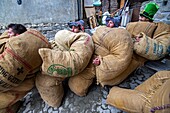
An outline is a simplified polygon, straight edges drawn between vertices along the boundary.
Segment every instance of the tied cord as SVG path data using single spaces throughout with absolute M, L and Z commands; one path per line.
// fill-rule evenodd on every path
M 167 104 L 165 105 L 154 107 L 150 110 L 151 113 L 155 113 L 156 110 L 161 110 L 165 109 L 170 108 L 170 104 Z

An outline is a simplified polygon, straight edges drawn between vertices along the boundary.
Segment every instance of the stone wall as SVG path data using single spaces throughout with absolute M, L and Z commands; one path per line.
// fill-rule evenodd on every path
M 0 3 L 0 12 L 1 10 L 0 17 L 0 24 L 5 25 L 9 24 L 10 23 L 55 23 L 63 23 L 71 21 L 73 21 L 76 19 L 78 19 L 78 15 L 81 10 L 80 9 L 78 13 L 78 7 L 77 0 L 1 0 Z M 82 0 L 79 0 L 79 2 L 82 2 Z M 82 8 L 81 6 L 80 8 Z

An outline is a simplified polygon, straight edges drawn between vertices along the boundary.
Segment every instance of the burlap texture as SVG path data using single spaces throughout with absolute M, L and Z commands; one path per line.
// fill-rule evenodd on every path
M 3 39 L 9 39 L 8 32 L 8 30 L 7 30 L 3 32 L 0 37 L 0 43 L 3 42 Z M 6 41 L 5 40 L 5 42 L 6 42 Z
M 73 76 L 83 71 L 88 64 L 90 60 L 93 53 L 94 47 L 94 45 L 91 37 L 86 33 L 74 33 L 70 31 L 66 30 L 62 30 L 58 32 L 57 32 L 55 36 L 55 43 L 56 43 L 58 47 L 57 51 L 56 49 L 40 49 L 39 52 L 40 55 L 43 60 L 42 69 L 43 72 L 51 76 L 62 77 L 64 78 L 67 77 Z
M 34 82 L 35 78 L 33 77 L 34 78 L 25 79 L 20 85 L 16 87 L 11 90 L 5 92 L 1 92 L 0 95 L 0 110 L 11 106 L 21 99 L 33 88 L 34 84 Z
M 150 110 L 154 110 L 155 112 L 156 113 L 169 113 L 170 109 L 170 108 L 167 108 L 166 106 L 170 104 L 170 97 L 169 99 L 170 89 L 169 87 L 170 83 L 170 71 L 162 71 L 155 73 L 153 76 L 140 85 L 138 86 L 133 90 L 120 88 L 114 87 L 110 90 L 109 94 L 107 97 L 107 103 L 124 111 L 134 113 L 132 112 L 139 113 L 148 113 L 152 111 Z M 156 109 L 159 108 L 160 108 L 160 110 Z M 164 106 L 166 107 L 164 108 L 163 108 Z
M 142 84 L 136 87 L 135 90 L 137 90 L 141 92 L 143 92 L 147 94 L 146 96 L 145 109 L 144 108 L 145 112 L 146 113 L 150 112 L 151 108 L 158 107 L 156 106 L 161 106 L 165 105 L 170 104 L 170 97 L 169 99 L 170 90 L 169 85 L 170 87 L 170 71 L 160 71 L 155 74 L 150 78 Z M 156 111 L 156 113 L 169 113 L 170 109 L 169 107 L 169 109 L 165 109 L 160 111 Z
M 22 82 L 26 77 L 27 74 L 30 73 L 41 66 L 42 62 L 40 55 L 38 53 L 38 49 L 44 47 L 48 47 L 49 45 L 47 38 L 46 38 L 39 32 L 35 30 L 31 29 L 29 29 L 29 30 L 20 35 L 10 38 L 9 39 L 6 43 L 4 52 L 1 54 L 0 55 L 0 80 L 1 78 L 0 87 L 0 91 L 5 91 L 17 86 L 22 83 Z
M 128 31 L 132 36 L 132 38 L 137 35 L 141 32 L 145 33 L 147 36 L 152 37 L 153 37 L 154 32 L 157 27 L 157 23 L 149 22 L 131 22 L 127 24 L 126 28 Z
M 0 113 L 17 113 L 17 112 L 22 104 L 22 103 L 23 102 L 19 101 L 17 102 L 13 105 L 6 108 L 0 109 Z
M 143 102 L 145 95 L 145 94 L 139 91 L 135 90 L 124 89 L 122 88 L 116 87 L 112 87 L 111 90 L 110 90 L 106 100 L 106 103 L 115 107 L 124 111 L 128 113 L 143 113 L 143 109 L 144 101 Z
M 69 87 L 71 90 L 72 91 L 79 96 L 85 96 L 87 93 L 89 87 L 93 82 L 94 77 L 95 79 L 95 69 L 93 63 L 92 65 L 92 60 L 88 65 L 82 72 L 77 75 L 70 78 L 69 79 L 68 83 Z
M 1 34 L 0 39 L 0 54 L 4 51 L 6 42 L 9 40 L 8 31 L 6 30 L 5 32 Z
M 44 74 L 40 74 L 36 76 L 36 86 L 38 90 L 38 91 L 40 94 L 42 99 L 49 105 L 53 107 L 59 107 L 61 103 L 64 93 L 62 82 L 62 80 L 56 77 L 54 77 Z
M 170 32 L 166 32 L 167 31 L 160 33 L 160 34 L 153 38 L 149 37 L 145 34 L 141 32 L 140 34 L 140 38 L 141 37 L 139 42 L 135 42 L 134 45 L 134 51 L 139 55 L 147 59 L 152 60 L 158 60 L 164 57 L 170 52 L 169 47 L 170 49 Z
M 141 84 L 135 88 L 136 90 L 146 93 L 151 93 L 156 91 L 153 91 L 158 89 L 158 87 L 163 86 L 161 85 L 165 83 L 164 82 L 168 80 L 169 78 L 170 80 L 170 76 L 168 75 L 170 75 L 170 71 L 160 71 L 156 73 L 151 77 Z
M 113 85 L 116 85 L 120 83 L 124 80 L 134 71 L 136 70 L 134 69 L 136 69 L 144 64 L 145 61 L 147 61 L 145 58 L 141 57 L 138 55 L 134 53 L 132 57 L 132 59 L 130 63 L 126 69 L 116 77 L 113 79 L 112 79 L 109 81 L 107 82 L 114 83 Z
M 167 80 L 162 86 L 160 89 L 158 89 L 152 97 L 151 100 L 151 104 L 147 103 L 146 104 L 147 107 L 147 104 L 152 106 L 148 108 L 150 109 L 145 108 L 145 111 L 148 112 L 152 109 L 154 109 L 158 107 L 159 107 L 163 106 L 162 107 L 170 104 L 170 96 L 169 98 L 170 94 L 170 88 L 168 88 L 170 85 L 170 80 Z M 169 113 L 170 111 L 170 107 L 168 108 L 167 108 L 160 110 L 156 110 L 156 112 L 154 113 Z
M 154 32 L 153 37 L 157 37 L 155 36 L 161 33 L 166 31 L 169 32 L 170 32 L 170 25 L 167 24 L 162 22 L 158 22 L 157 25 L 157 27 L 155 31 Z
M 133 50 L 133 46 L 132 39 L 130 36 L 130 35 L 127 30 L 119 28 L 114 28 L 104 27 L 100 27 L 102 28 L 98 28 L 94 34 L 92 35 L 95 45 L 95 54 L 100 57 L 100 62 L 101 62 L 99 66 L 96 66 L 96 72 L 97 82 L 103 86 L 106 85 L 114 85 L 115 83 L 111 81 L 120 75 L 128 66 L 132 59 Z

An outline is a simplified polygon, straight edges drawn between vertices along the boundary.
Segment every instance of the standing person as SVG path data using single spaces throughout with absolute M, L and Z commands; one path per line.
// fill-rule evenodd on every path
M 8 30 L 8 35 L 9 37 L 16 36 L 17 36 L 25 32 L 26 31 L 27 31 L 26 27 L 24 25 L 20 24 L 14 24 L 12 23 L 7 26 Z
M 151 2 L 147 4 L 146 5 L 143 11 L 142 10 L 139 17 L 139 21 L 153 22 L 154 19 L 153 18 L 157 11 L 158 11 L 159 7 L 156 3 L 152 2 Z

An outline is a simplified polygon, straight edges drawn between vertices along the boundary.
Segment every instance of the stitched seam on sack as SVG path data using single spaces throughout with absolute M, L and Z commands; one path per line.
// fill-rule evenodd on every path
M 7 53 L 10 53 L 11 55 L 12 56 L 18 61 L 24 65 L 28 70 L 32 69 L 32 67 L 33 66 L 29 65 L 29 63 L 28 63 L 21 58 L 21 57 L 14 53 L 11 49 L 7 48 L 6 49 Z

